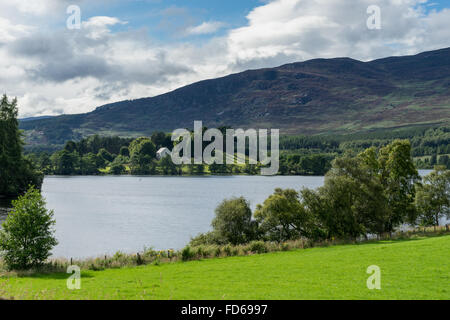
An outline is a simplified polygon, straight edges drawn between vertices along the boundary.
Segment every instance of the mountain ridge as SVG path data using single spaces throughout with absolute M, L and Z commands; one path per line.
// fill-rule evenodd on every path
M 317 59 L 286 64 L 279 67 L 249 70 L 214 79 L 200 81 L 154 97 L 126 100 L 103 105 L 88 113 L 62 116 L 21 122 L 21 128 L 26 130 L 27 140 L 32 143 L 63 143 L 63 140 L 74 139 L 96 133 L 107 135 L 135 136 L 149 134 L 157 130 L 171 131 L 177 128 L 192 128 L 194 120 L 202 120 L 205 126 L 212 127 L 227 126 L 249 128 L 279 128 L 283 134 L 353 133 L 381 128 L 448 123 L 450 118 L 450 47 L 409 56 L 389 57 L 366 62 L 344 57 L 328 59 Z

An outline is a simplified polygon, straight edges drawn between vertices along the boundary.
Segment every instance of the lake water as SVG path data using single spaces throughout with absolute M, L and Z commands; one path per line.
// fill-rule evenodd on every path
M 43 195 L 47 201 L 47 207 L 54 210 L 56 222 L 56 236 L 60 243 L 53 251 L 54 257 L 87 257 L 113 253 L 119 250 L 126 252 L 135 252 L 151 246 L 157 249 L 180 249 L 188 243 L 191 237 L 210 230 L 210 223 L 214 216 L 214 209 L 225 198 L 236 196 L 244 196 L 249 200 L 253 208 L 264 201 L 273 192 L 276 187 L 300 189 L 304 187 L 316 188 L 323 184 L 323 177 L 303 177 L 299 176 L 285 177 L 240 176 L 212 177 L 136 177 L 122 176 L 88 177 L 46 177 L 43 186 Z
M 323 184 L 324 177 L 298 176 L 277 176 L 273 177 L 253 176 L 166 177 L 107 176 L 101 177 L 84 176 L 76 177 L 67 177 L 47 176 L 44 181 L 42 193 L 47 202 L 47 208 L 54 210 L 56 222 L 56 236 L 59 242 L 53 251 L 53 257 L 92 257 L 115 253 L 116 251 L 131 252 L 141 251 L 145 247 L 153 247 L 157 249 L 179 249 L 185 246 L 191 238 L 201 232 L 209 231 L 215 208 L 223 199 L 235 196 L 243 196 L 249 200 L 253 209 L 267 198 L 278 187 L 299 189 L 303 187 L 316 188 Z M 424 175 L 430 171 L 420 171 Z

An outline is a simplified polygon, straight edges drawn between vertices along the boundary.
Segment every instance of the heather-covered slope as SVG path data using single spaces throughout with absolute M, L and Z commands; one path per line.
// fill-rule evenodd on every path
M 27 131 L 28 141 L 35 143 L 62 143 L 66 140 L 94 133 L 133 136 L 150 133 L 156 130 L 171 131 L 176 128 L 193 127 L 193 120 L 202 120 L 207 127 L 226 125 L 234 127 L 280 128 L 282 134 L 304 133 L 309 134 L 332 132 L 354 132 L 372 129 L 427 124 L 448 123 L 450 118 L 450 47 L 413 56 L 393 57 L 367 62 L 363 62 L 347 58 L 319 59 L 285 65 L 275 68 L 246 71 L 221 78 L 198 82 L 159 96 L 115 103 L 103 106 L 90 113 L 55 117 L 22 122 L 21 127 Z

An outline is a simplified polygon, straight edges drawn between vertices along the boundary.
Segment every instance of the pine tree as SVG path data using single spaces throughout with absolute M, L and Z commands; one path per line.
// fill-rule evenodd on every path
M 18 119 L 17 99 L 13 99 L 10 103 L 6 95 L 3 95 L 0 104 L 0 196 L 16 196 L 23 193 L 32 185 L 39 189 L 42 186 L 43 175 L 36 171 L 30 161 L 26 160 L 23 155 L 23 146 L 24 144 L 19 126 Z

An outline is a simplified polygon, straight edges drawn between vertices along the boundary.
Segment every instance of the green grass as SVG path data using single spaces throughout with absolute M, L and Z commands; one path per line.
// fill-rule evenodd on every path
M 22 299 L 450 299 L 450 236 L 437 237 L 398 241 L 384 241 L 355 245 L 343 245 L 239 257 L 234 257 L 129 268 L 82 272 L 82 290 L 70 291 L 66 288 L 67 274 L 44 274 L 29 276 L 4 276 L 0 278 L 0 296 Z M 381 290 L 369 290 L 366 285 L 367 277 L 366 270 L 369 265 L 378 265 L 381 269 Z

